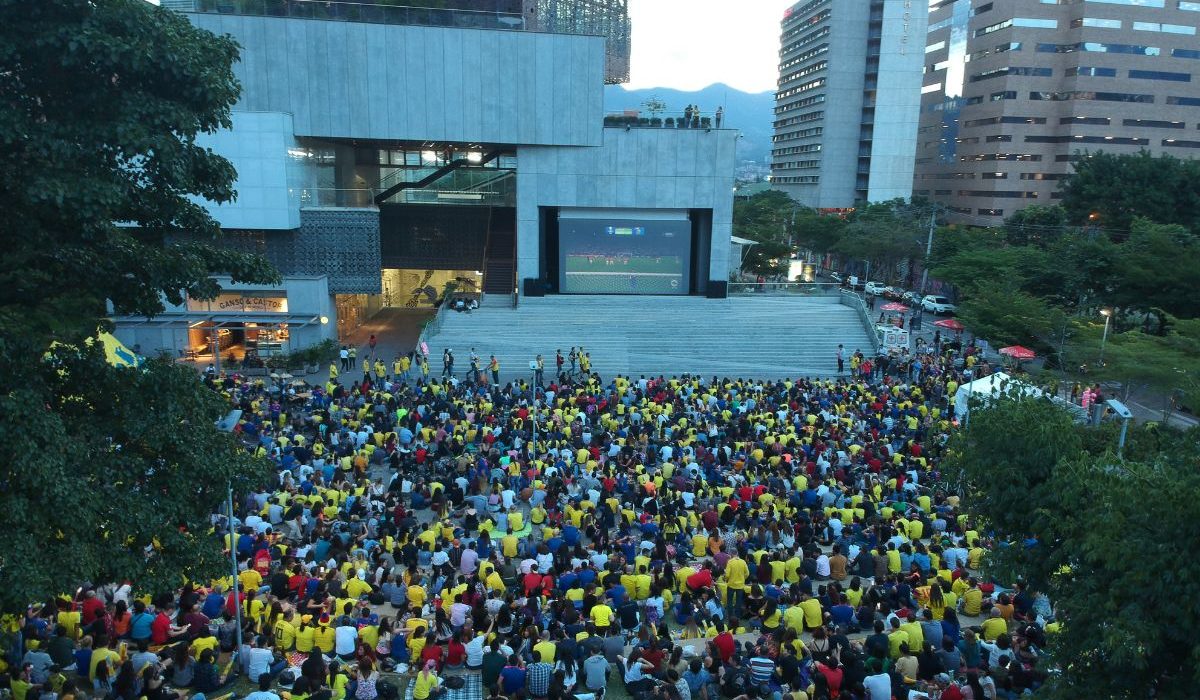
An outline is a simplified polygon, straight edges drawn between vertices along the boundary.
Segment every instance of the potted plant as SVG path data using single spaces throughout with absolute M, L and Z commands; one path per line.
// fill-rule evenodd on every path
M 662 119 L 658 117 L 652 117 L 650 120 L 650 126 L 655 127 L 662 127 Z
M 306 367 L 308 373 L 313 374 L 320 371 L 320 367 L 336 358 L 338 353 L 338 347 L 336 342 L 331 339 L 326 339 L 303 350 Z
M 665 121 L 665 126 L 668 128 L 675 128 L 675 119 L 672 117 L 667 117 Z
M 711 118 L 706 116 L 700 118 L 700 127 L 706 129 L 711 127 Z
M 637 126 L 649 126 L 649 118 L 643 117 L 639 117 L 637 121 Z

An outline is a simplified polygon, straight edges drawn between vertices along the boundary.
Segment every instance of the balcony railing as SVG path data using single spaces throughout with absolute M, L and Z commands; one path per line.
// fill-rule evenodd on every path
M 294 188 L 288 191 L 298 202 L 300 207 L 328 207 L 351 208 L 375 208 L 374 198 L 375 192 L 371 189 L 303 188 Z
M 683 114 L 658 115 L 650 116 L 641 114 L 635 111 L 607 113 L 604 118 L 604 126 L 615 127 L 640 128 L 695 128 L 699 129 L 720 128 L 729 128 L 723 114 L 719 116 L 714 112 L 701 112 L 692 114 L 690 120 Z
M 525 30 L 525 20 L 521 14 L 455 9 L 396 6 L 369 3 L 339 2 L 320 0 L 161 0 L 161 6 L 183 12 L 243 15 L 329 20 L 385 24 L 431 26 L 478 29 Z

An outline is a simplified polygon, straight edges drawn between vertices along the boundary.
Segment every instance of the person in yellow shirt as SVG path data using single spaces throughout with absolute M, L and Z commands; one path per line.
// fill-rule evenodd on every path
M 335 630 L 329 625 L 329 615 L 322 615 L 318 625 L 315 629 L 314 634 L 314 646 L 326 655 L 333 653 L 335 642 Z
M 590 617 L 597 630 L 607 630 L 612 623 L 615 614 L 611 607 L 604 603 L 598 603 L 591 608 Z
M 727 604 L 730 614 L 737 614 L 741 607 L 749 571 L 746 561 L 742 559 L 739 552 L 735 552 L 732 558 L 727 561 L 724 572 L 728 599 Z
M 511 559 L 518 556 L 519 548 L 519 539 L 514 535 L 512 527 L 509 527 L 506 536 L 503 537 L 501 541 L 503 555 Z
M 1001 635 L 1007 633 L 1008 629 L 1008 623 L 1003 617 L 1001 611 L 997 608 L 992 608 L 989 618 L 982 623 L 982 634 L 984 641 L 993 642 Z
M 311 653 L 314 647 L 314 639 L 315 627 L 311 626 L 312 615 L 304 615 L 301 618 L 299 627 L 295 630 L 295 648 L 297 652 L 304 653 Z

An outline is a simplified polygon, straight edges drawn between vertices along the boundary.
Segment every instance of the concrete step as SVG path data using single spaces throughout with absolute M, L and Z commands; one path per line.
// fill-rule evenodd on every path
M 842 343 L 848 355 L 856 349 L 871 351 L 868 335 L 854 309 L 839 304 L 837 298 L 738 298 L 715 300 L 692 297 L 564 296 L 522 299 L 519 308 L 486 307 L 470 314 L 447 314 L 438 332 L 427 339 L 434 362 L 433 373 L 439 372 L 442 348 L 454 348 L 459 376 L 466 370 L 471 346 L 486 360 L 491 353 L 500 361 L 503 379 L 530 375 L 527 364 L 540 352 L 549 372 L 553 372 L 555 350 L 583 345 L 591 355 L 594 370 L 603 376 L 695 373 L 764 378 L 805 375 L 826 377 L 836 370 L 836 349 Z

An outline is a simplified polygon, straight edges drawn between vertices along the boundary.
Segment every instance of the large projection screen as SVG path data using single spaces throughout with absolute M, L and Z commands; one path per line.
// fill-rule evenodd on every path
M 559 289 L 561 293 L 590 294 L 688 294 L 692 247 L 691 225 L 686 210 L 630 210 L 564 209 L 559 212 Z

